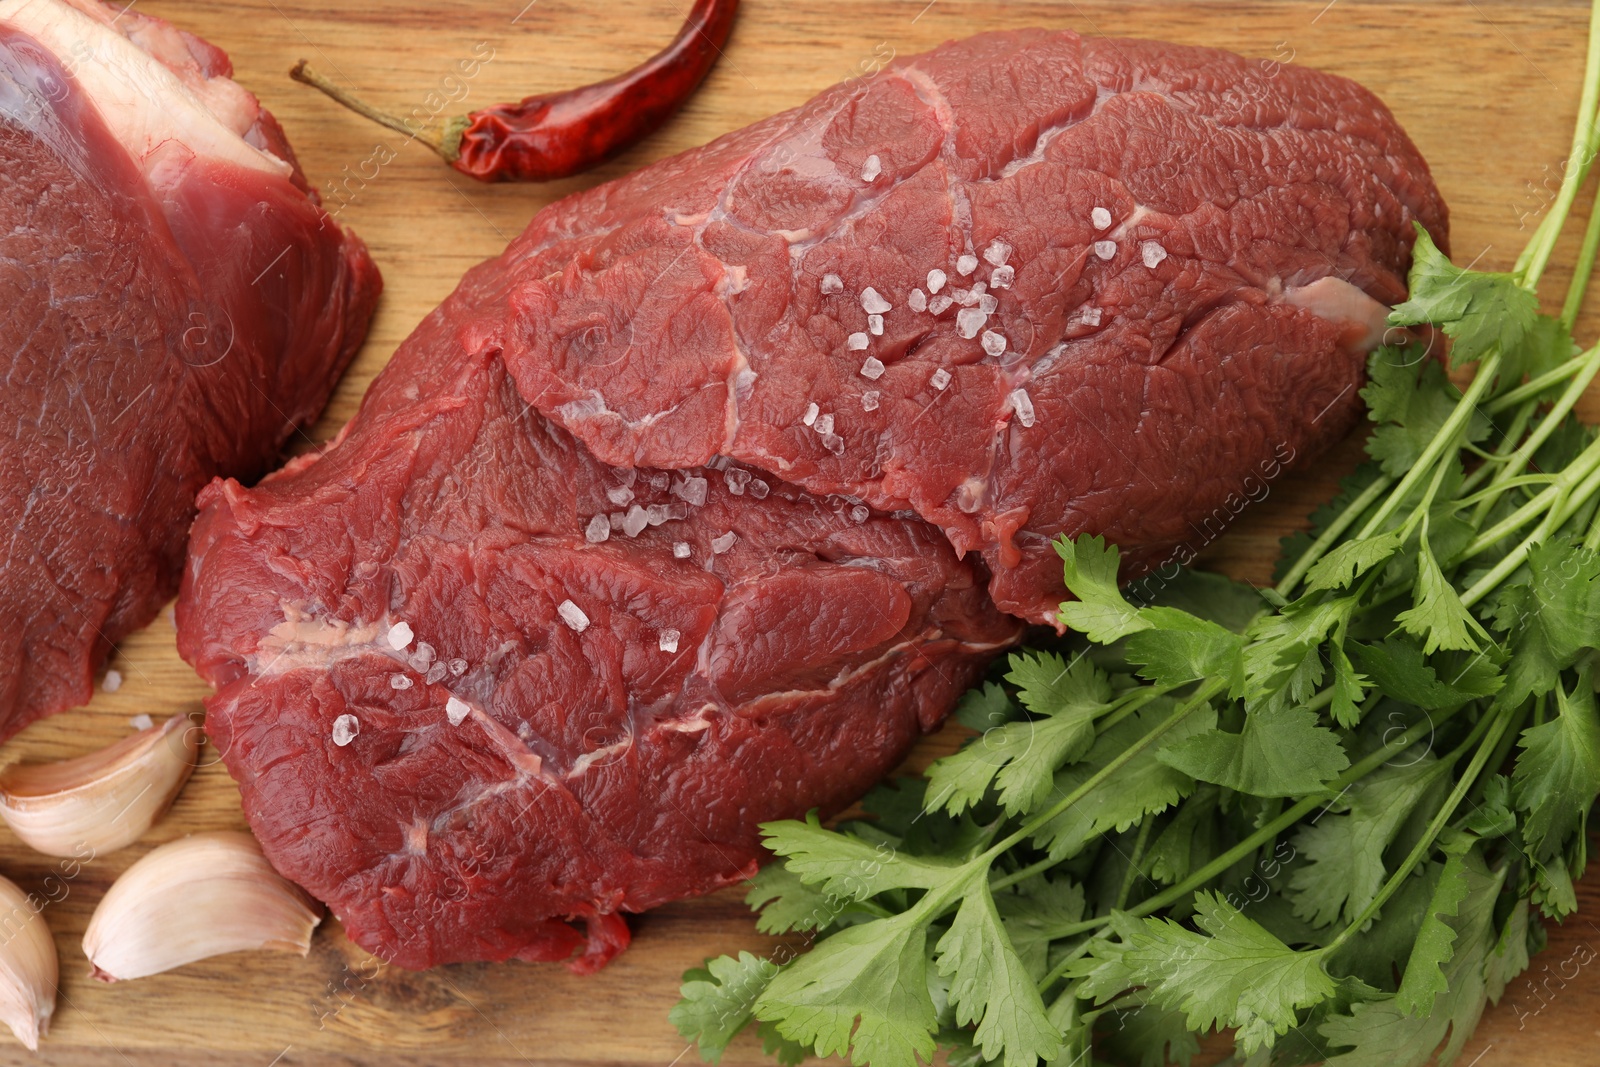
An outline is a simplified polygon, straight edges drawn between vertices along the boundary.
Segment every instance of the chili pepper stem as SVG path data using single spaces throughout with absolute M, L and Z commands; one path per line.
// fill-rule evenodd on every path
M 462 135 L 470 122 L 465 116 L 450 117 L 437 129 L 415 123 L 377 108 L 339 86 L 301 60 L 290 71 L 291 78 L 318 90 L 348 109 L 386 127 L 407 135 L 409 139 L 420 141 L 449 164 L 459 159 Z

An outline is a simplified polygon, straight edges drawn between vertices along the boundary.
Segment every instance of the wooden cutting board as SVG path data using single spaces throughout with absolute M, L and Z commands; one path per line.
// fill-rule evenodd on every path
M 1582 0 L 1188 2 L 928 0 L 748 0 L 723 61 L 688 108 L 665 129 L 597 174 L 540 187 L 484 187 L 445 169 L 423 148 L 353 117 L 285 76 L 293 61 L 305 57 L 344 84 L 398 112 L 452 112 L 601 78 L 643 59 L 675 32 L 687 0 L 133 0 L 230 51 L 240 80 L 281 118 L 312 181 L 367 240 L 386 277 L 386 292 L 370 341 L 301 448 L 328 439 L 347 418 L 396 345 L 475 262 L 494 254 L 550 201 L 798 103 L 890 53 L 909 54 L 978 30 L 1037 25 L 1072 27 L 1085 34 L 1154 36 L 1339 72 L 1367 84 L 1388 102 L 1430 161 L 1452 209 L 1456 258 L 1501 270 L 1510 265 L 1557 184 L 1575 113 L 1588 9 Z M 106 986 L 90 981 L 79 943 L 90 912 L 114 877 L 153 845 L 195 831 L 244 827 L 235 788 L 208 746 L 201 767 L 167 818 L 141 843 L 90 863 L 46 910 L 62 959 L 61 995 L 53 1031 L 36 1058 L 0 1037 L 0 1065 L 318 1065 L 687 1064 L 699 1061 L 666 1020 L 682 970 L 715 953 L 769 949 L 734 890 L 663 908 L 637 920 L 634 947 L 599 976 L 579 980 L 555 965 L 460 965 L 417 975 L 380 967 L 327 921 L 307 958 L 264 954 L 228 956 L 137 982 Z M 1600 1063 L 1600 876 L 1580 888 L 1581 907 L 1482 1025 L 1459 1062 L 1479 1067 Z M 34 725 L 7 746 L 9 758 L 56 759 L 88 751 L 128 733 L 130 716 L 197 712 L 207 691 L 175 654 L 169 613 L 123 646 L 114 663 L 125 682 L 87 707 Z M 1287 479 L 1207 556 L 1209 564 L 1242 578 L 1266 579 L 1281 534 L 1296 526 L 1358 457 L 1353 443 L 1315 469 Z M 55 865 L 0 833 L 0 871 L 36 891 Z M 493 59 L 448 102 L 455 63 L 485 45 Z M 949 731 L 919 748 L 915 768 L 959 742 Z M 754 1040 L 731 1049 L 724 1063 L 764 1063 Z M 1546 291 L 1563 292 L 1567 278 L 1553 268 Z M 1592 316 L 1579 336 L 1593 338 L 1600 319 Z M 1600 419 L 1600 394 L 1583 411 Z

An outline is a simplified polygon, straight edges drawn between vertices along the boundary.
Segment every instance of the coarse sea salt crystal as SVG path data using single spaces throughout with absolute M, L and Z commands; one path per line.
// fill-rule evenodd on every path
M 412 669 L 424 674 L 434 661 L 435 651 L 431 645 L 426 642 L 418 642 L 415 652 L 409 657 L 408 661 Z
M 973 289 L 958 288 L 951 291 L 951 297 L 958 304 L 964 306 L 971 306 L 977 304 L 981 298 L 982 294 Z
M 122 674 L 118 671 L 113 669 L 106 672 L 102 681 L 102 690 L 108 693 L 114 693 L 121 687 L 123 680 Z
M 983 258 L 993 266 L 997 267 L 1005 265 L 1012 251 L 1012 246 L 996 237 L 990 244 L 983 254 Z
M 658 642 L 658 650 L 669 653 L 677 653 L 681 633 L 676 629 L 668 628 L 660 631 Z
M 884 328 L 884 322 L 883 315 L 879 314 L 873 314 L 868 316 L 868 331 L 873 336 L 881 336 Z
M 649 480 L 652 487 L 657 490 L 664 490 L 668 487 L 669 479 L 669 475 L 665 472 L 659 472 L 651 475 Z
M 456 697 L 452 695 L 448 699 L 445 707 L 447 719 L 452 726 L 460 725 L 467 717 L 471 710 L 470 705 Z
M 590 624 L 590 618 L 572 601 L 566 598 L 558 606 L 558 612 L 563 621 L 574 631 L 580 633 L 587 629 Z
M 807 427 L 813 426 L 819 414 L 819 407 L 815 402 L 811 402 L 807 407 L 802 418 L 802 423 Z
M 769 494 L 770 490 L 768 483 L 760 479 L 753 479 L 749 487 L 749 495 L 753 498 L 757 500 L 765 499 Z
M 1079 313 L 1078 318 L 1082 323 L 1091 326 L 1099 326 L 1102 320 L 1102 309 L 1095 307 L 1083 308 Z
M 986 314 L 992 314 L 998 309 L 998 299 L 990 293 L 984 293 L 979 295 L 977 303 L 977 307 Z
M 928 310 L 930 314 L 937 315 L 941 314 L 949 308 L 953 303 L 952 297 L 947 294 L 941 294 L 934 297 L 929 301 Z
M 869 344 L 869 337 L 867 333 L 863 332 L 854 332 L 847 339 L 847 349 L 851 351 L 860 351 L 866 349 Z
M 934 372 L 930 379 L 930 384 L 937 390 L 943 391 L 950 383 L 952 379 L 950 372 L 946 369 L 941 367 Z
M 892 305 L 883 298 L 874 287 L 868 286 L 861 294 L 860 300 L 863 310 L 869 314 L 882 314 L 892 309 Z
M 412 628 L 406 622 L 402 621 L 392 625 L 387 634 L 387 640 L 393 650 L 400 650 L 406 648 L 412 640 L 414 635 Z
M 392 689 L 397 690 L 406 690 L 412 688 L 414 683 L 408 675 L 401 673 L 397 673 L 390 676 L 389 683 Z
M 1109 227 L 1112 222 L 1112 217 L 1110 211 L 1102 206 L 1097 206 L 1092 209 L 1091 216 L 1092 225 L 1098 230 L 1103 230 Z
M 731 549 L 737 540 L 737 534 L 731 530 L 711 540 L 711 547 L 714 554 L 724 553 Z
M 590 521 L 586 527 L 585 532 L 586 541 L 590 543 L 602 543 L 610 538 L 610 526 L 608 518 L 602 514 L 597 514 Z
M 851 510 L 851 517 L 857 523 L 864 523 L 870 515 L 869 509 L 862 505 L 856 505 Z
M 609 488 L 606 494 L 609 501 L 619 507 L 625 507 L 634 500 L 635 494 L 631 488 L 624 486 Z
M 436 684 L 443 680 L 447 672 L 447 664 L 442 660 L 435 663 L 429 668 L 425 677 L 425 681 L 429 684 Z
M 845 443 L 843 438 L 836 434 L 827 434 L 822 436 L 821 441 L 825 449 L 835 456 L 839 456 L 843 454 L 845 450 Z
M 908 298 L 908 305 L 913 311 L 922 312 L 927 309 L 928 301 L 927 294 L 920 288 L 914 288 Z
M 646 519 L 649 526 L 653 527 L 658 526 L 668 520 L 670 513 L 668 506 L 664 504 L 651 504 L 646 509 Z
M 734 495 L 743 495 L 752 478 L 749 471 L 739 468 L 731 468 L 724 472 L 724 480 L 729 492 Z
M 675 542 L 673 546 L 673 552 L 674 558 L 681 559 L 687 559 L 691 554 L 691 546 L 686 542 Z
M 449 670 L 452 676 L 458 677 L 466 672 L 468 667 L 467 660 L 460 658 L 454 658 L 449 661 Z
M 1141 254 L 1144 265 L 1148 268 L 1156 268 L 1168 255 L 1166 249 L 1157 241 L 1148 240 L 1141 243 Z
M 981 337 L 981 343 L 985 352 L 992 357 L 998 357 L 1004 353 L 1007 343 L 1004 336 L 993 330 L 985 330 Z
M 1015 268 L 1007 265 L 996 268 L 991 274 L 990 284 L 994 289 L 1009 289 L 1015 280 Z
M 154 725 L 152 717 L 148 714 L 141 713 L 129 719 L 129 723 L 132 728 L 141 731 L 149 729 Z
M 820 285 L 820 291 L 825 295 L 834 295 L 842 292 L 844 288 L 842 279 L 836 274 L 828 273 L 823 276 Z
M 971 275 L 977 269 L 978 263 L 977 257 L 969 254 L 965 254 L 957 258 L 956 266 L 957 272 L 963 276 Z
M 930 294 L 935 294 L 939 293 L 946 283 L 948 279 L 946 272 L 937 268 L 929 271 L 927 278 L 927 286 Z
M 648 512 L 642 507 L 636 504 L 629 509 L 624 519 L 623 532 L 629 537 L 636 537 L 648 526 Z
M 1019 422 L 1025 427 L 1031 427 L 1035 420 L 1035 412 L 1031 398 L 1024 388 L 1013 390 L 1009 397 L 1012 407 L 1016 414 Z
M 865 161 L 861 173 L 862 180 L 871 183 L 882 173 L 881 160 L 877 154 L 869 154 Z
M 874 411 L 878 409 L 880 405 L 880 393 L 874 390 L 862 393 L 862 406 L 865 411 Z
M 988 317 L 986 313 L 976 308 L 963 308 L 957 316 L 958 335 L 965 339 L 975 338 L 984 325 Z
M 885 371 L 885 365 L 875 357 L 867 357 L 860 369 L 860 374 L 870 380 L 876 380 L 882 376 Z
M 677 495 L 688 504 L 698 507 L 704 505 L 707 495 L 708 484 L 706 479 L 700 476 L 690 475 L 685 477 L 676 490 Z
M 332 740 L 338 747 L 343 747 L 349 744 L 360 732 L 360 725 L 358 719 L 352 714 L 342 714 L 335 719 L 332 728 Z
M 1095 242 L 1093 246 L 1093 250 L 1096 256 L 1103 260 L 1109 260 L 1113 258 L 1116 252 L 1116 246 L 1115 242 L 1108 240 Z
M 830 413 L 821 415 L 816 421 L 814 427 L 815 432 L 821 435 L 832 434 L 834 426 L 834 416 Z

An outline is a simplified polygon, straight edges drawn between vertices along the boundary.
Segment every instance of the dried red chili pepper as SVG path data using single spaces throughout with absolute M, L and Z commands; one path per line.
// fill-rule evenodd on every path
M 611 79 L 565 91 L 528 97 L 518 103 L 497 105 L 447 120 L 441 128 L 421 126 L 375 108 L 337 86 L 301 61 L 290 76 L 318 89 L 354 111 L 427 144 L 455 169 L 483 181 L 546 181 L 582 172 L 608 159 L 654 130 L 689 98 L 713 66 L 731 29 L 739 0 L 697 0 L 672 43 L 645 63 Z

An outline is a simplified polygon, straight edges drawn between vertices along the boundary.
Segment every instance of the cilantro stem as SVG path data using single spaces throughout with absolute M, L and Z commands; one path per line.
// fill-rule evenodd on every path
M 1561 422 L 1576 404 L 1600 370 L 1600 344 L 1582 355 L 1579 371 L 1535 429 L 1515 452 L 1508 458 L 1490 483 L 1491 489 L 1522 473 L 1537 451 L 1559 427 Z M 1499 497 L 1490 496 L 1480 501 L 1473 515 L 1473 525 L 1481 524 Z
M 1329 803 L 1330 793 L 1306 797 L 1175 885 L 1129 909 L 1127 914 L 1137 918 L 1165 908 L 1201 887 L 1259 849 L 1261 845 L 1292 825 L 1319 805 Z M 1462 709 L 1458 708 L 1444 710 L 1435 718 L 1427 718 L 1413 725 L 1397 739 L 1358 761 L 1327 785 L 1334 798 L 1345 789 L 1397 755 L 1400 751 L 1425 734 L 1431 732 Z M 1112 918 L 1108 914 L 1060 928 L 1058 936 L 1063 938 L 1100 929 L 1110 924 Z M 1040 983 L 1040 989 L 1045 990 L 1063 974 L 1073 956 L 1059 962 Z
M 1079 787 L 1040 814 L 1033 817 L 978 858 L 989 863 L 1015 845 L 1030 837 L 1059 814 L 1076 803 L 1109 778 L 1123 766 L 1227 687 L 1226 680 L 1212 680 L 1207 682 L 1169 717 L 1111 760 Z
M 1597 190 L 1596 200 L 1591 204 L 1591 209 L 1579 255 L 1559 319 L 1563 326 L 1571 331 L 1582 308 L 1587 292 L 1597 254 L 1600 250 L 1600 190 Z
M 1493 721 L 1466 771 L 1428 825 L 1422 836 L 1405 859 L 1390 876 L 1374 898 L 1336 938 L 1321 950 L 1327 957 L 1334 954 L 1372 920 L 1434 846 L 1437 838 L 1473 785 L 1512 717 L 1505 709 L 1492 714 Z
M 1510 534 L 1523 527 L 1534 518 L 1547 513 L 1573 484 L 1585 477 L 1600 464 L 1600 439 L 1589 446 L 1559 475 L 1552 479 L 1547 487 L 1510 515 L 1474 538 L 1452 562 L 1469 559 L 1491 548 Z
M 1153 814 L 1147 814 L 1141 819 L 1139 830 L 1132 853 L 1128 858 L 1128 867 L 1124 875 L 1119 891 L 1115 907 L 1120 910 L 1125 907 L 1127 899 L 1132 890 L 1135 878 L 1139 873 L 1139 869 L 1155 818 Z
M 1443 425 L 1395 489 L 1356 535 L 1357 539 L 1364 539 L 1379 531 L 1422 479 L 1434 474 L 1434 467 L 1444 455 L 1459 448 L 1458 439 L 1468 425 L 1478 402 L 1489 388 L 1499 369 L 1502 356 L 1497 352 L 1486 357 L 1479 365 L 1476 375 Z
M 1502 394 L 1483 406 L 1483 411 L 1491 416 L 1499 414 L 1529 400 L 1537 400 L 1550 388 L 1576 373 L 1583 367 L 1582 359 L 1574 358 L 1563 362 L 1556 367 Z M 1521 438 L 1519 433 L 1507 433 L 1507 439 Z
M 1542 221 L 1517 264 L 1516 269 L 1526 287 L 1534 288 L 1548 263 L 1580 187 L 1595 157 L 1596 108 L 1600 103 L 1600 3 L 1592 4 L 1584 81 L 1580 98 L 1578 118 L 1568 158 L 1564 165 L 1563 181 L 1552 209 Z
M 1483 598 L 1524 562 L 1532 548 L 1569 517 L 1588 499 L 1600 491 L 1600 462 L 1592 461 L 1588 464 L 1591 473 L 1577 489 L 1562 496 L 1558 494 L 1556 502 L 1538 528 L 1502 559 L 1461 596 L 1462 605 L 1469 608 Z M 1569 468 L 1557 482 L 1567 484 L 1567 476 L 1574 468 Z M 1598 440 L 1585 450 L 1586 454 L 1600 445 Z M 1556 484 L 1549 492 L 1562 487 Z
M 1359 494 L 1327 527 L 1323 532 L 1301 556 L 1274 590 L 1281 596 L 1288 597 L 1309 570 L 1332 546 L 1345 531 L 1385 492 L 1393 485 L 1393 478 L 1381 474 L 1376 480 Z
M 1053 867 L 1059 864 L 1059 860 L 1047 856 L 1042 859 L 1004 876 L 990 881 L 990 888 L 992 892 L 997 892 Z

